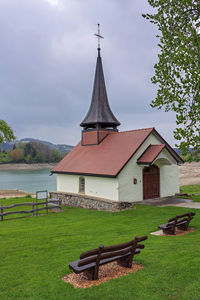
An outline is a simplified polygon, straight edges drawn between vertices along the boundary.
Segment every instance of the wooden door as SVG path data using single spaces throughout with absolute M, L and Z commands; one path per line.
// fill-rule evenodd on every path
M 159 172 L 159 168 L 155 165 L 153 165 L 149 167 L 144 167 L 143 172 L 143 200 L 148 199 L 160 197 L 160 183 Z

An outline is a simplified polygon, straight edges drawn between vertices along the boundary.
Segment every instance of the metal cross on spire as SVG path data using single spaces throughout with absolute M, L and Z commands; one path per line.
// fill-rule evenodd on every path
M 93 34 L 98 38 L 98 50 L 100 50 L 100 39 L 104 39 L 104 37 L 100 35 L 100 24 L 96 24 L 98 25 L 98 33 Z

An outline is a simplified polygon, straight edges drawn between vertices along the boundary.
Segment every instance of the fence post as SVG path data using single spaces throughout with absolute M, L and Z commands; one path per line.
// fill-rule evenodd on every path
M 48 215 L 48 194 L 46 197 L 46 212 Z
M 32 216 L 36 215 L 33 213 L 35 212 L 34 208 L 35 204 L 33 200 L 32 203 Z
M 59 199 L 59 210 L 61 213 L 61 201 L 63 200 Z
M 1 211 L 1 221 L 3 221 L 3 206 L 0 205 Z

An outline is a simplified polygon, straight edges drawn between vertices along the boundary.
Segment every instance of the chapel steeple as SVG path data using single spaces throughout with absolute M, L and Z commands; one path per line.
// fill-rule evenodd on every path
M 80 125 L 80 126 L 84 128 L 82 132 L 89 131 L 103 131 L 107 130 L 112 131 L 118 131 L 116 127 L 120 125 L 120 123 L 113 114 L 109 105 L 104 78 L 102 63 L 100 52 L 100 38 L 104 38 L 100 34 L 99 27 L 98 23 L 98 34 L 94 34 L 98 37 L 98 55 L 97 59 L 95 76 L 92 96 L 91 103 L 89 110 L 86 116 Z

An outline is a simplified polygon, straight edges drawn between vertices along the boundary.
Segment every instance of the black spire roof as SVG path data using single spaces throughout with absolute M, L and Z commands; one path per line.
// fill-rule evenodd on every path
M 98 48 L 98 55 L 97 59 L 95 77 L 93 90 L 91 104 L 88 112 L 86 116 L 80 125 L 82 128 L 83 126 L 85 130 L 93 128 L 109 128 L 116 129 L 116 127 L 120 125 L 119 121 L 116 119 L 110 108 L 107 96 L 102 65 L 102 62 L 100 54 L 100 48 Z

